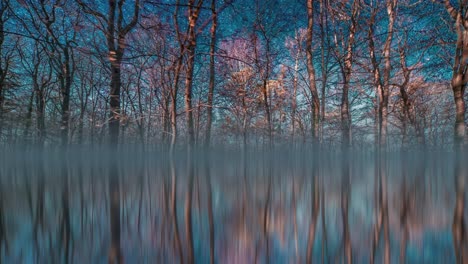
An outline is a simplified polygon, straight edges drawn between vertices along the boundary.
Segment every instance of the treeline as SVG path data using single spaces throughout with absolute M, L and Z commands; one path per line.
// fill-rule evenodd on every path
M 450 146 L 456 140 L 463 142 L 466 128 L 466 46 L 466 3 L 453 1 L 367 0 L 345 1 L 312 0 L 296 1 L 273 0 L 259 1 L 235 0 L 189 0 L 185 1 L 119 0 L 100 1 L 82 0 L 57 1 L 5 0 L 0 3 L 0 138 L 3 143 L 33 143 L 38 145 L 106 143 L 113 142 L 175 145 L 221 143 L 268 145 L 289 142 L 297 144 L 323 143 L 361 146 L 382 145 L 396 147 L 401 145 L 422 144 L 430 146 Z

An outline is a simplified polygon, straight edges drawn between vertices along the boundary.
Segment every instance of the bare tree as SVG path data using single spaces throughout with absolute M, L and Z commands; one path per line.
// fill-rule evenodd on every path
M 105 35 L 111 72 L 110 91 L 110 100 L 109 98 L 110 113 L 109 128 L 110 142 L 114 144 L 118 143 L 120 127 L 120 114 L 121 82 L 121 69 L 124 53 L 127 46 L 126 39 L 127 34 L 137 25 L 140 8 L 140 0 L 134 0 L 134 8 L 132 16 L 127 24 L 124 23 L 124 18 L 126 11 L 123 7 L 124 7 L 125 0 L 108 0 L 108 13 L 106 14 L 99 12 L 99 10 L 83 0 L 76 0 L 84 12 L 94 17 L 102 26 L 101 30 Z
M 188 0 L 188 21 L 187 46 L 186 44 L 187 56 L 188 56 L 186 64 L 187 67 L 185 83 L 185 104 L 186 118 L 188 133 L 189 144 L 192 145 L 195 141 L 195 137 L 193 120 L 192 97 L 193 76 L 195 61 L 195 50 L 197 45 L 197 41 L 196 30 L 197 23 L 201 9 L 204 0 Z
M 369 51 L 371 62 L 375 88 L 378 95 L 378 118 L 379 127 L 378 131 L 379 135 L 379 145 L 385 148 L 387 141 L 388 113 L 390 83 L 391 71 L 392 67 L 391 62 L 391 44 L 392 44 L 395 19 L 398 0 L 387 0 L 386 3 L 388 19 L 387 28 L 387 34 L 382 53 L 384 62 L 383 70 L 381 70 L 380 65 L 377 59 L 377 53 L 374 41 L 375 36 L 374 29 L 376 23 L 375 19 L 380 9 L 378 7 L 378 3 L 371 2 L 370 9 L 371 7 L 371 13 L 369 21 L 368 35 L 369 47 Z
M 342 68 L 343 81 L 341 106 L 341 113 L 342 141 L 343 147 L 348 148 L 351 144 L 351 118 L 349 112 L 349 90 L 352 72 L 354 49 L 358 20 L 360 9 L 360 0 L 355 0 L 352 4 L 351 17 L 350 15 L 349 33 L 346 45 L 344 52 L 344 58 Z
M 326 114 L 326 90 L 328 82 L 330 69 L 330 50 L 331 44 L 329 35 L 329 31 L 328 6 L 328 2 L 325 0 L 320 0 L 320 20 L 319 24 L 320 28 L 321 59 L 321 70 L 322 74 L 321 86 L 320 123 L 320 142 L 324 141 L 323 140 L 324 130 L 324 126 Z
M 451 85 L 452 85 L 454 100 L 456 109 L 455 122 L 455 132 L 454 136 L 456 145 L 463 145 L 466 138 L 465 110 L 466 111 L 464 98 L 466 87 L 468 80 L 468 74 L 466 71 L 466 62 L 468 58 L 468 47 L 466 44 L 468 41 L 468 20 L 466 17 L 466 13 L 468 9 L 468 3 L 459 0 L 460 5 L 457 9 L 452 6 L 449 0 L 444 0 L 445 7 L 454 21 L 455 23 L 455 29 L 457 37 L 455 54 L 453 68 L 453 73 Z
M 212 26 L 210 30 L 211 39 L 210 40 L 210 67 L 209 84 L 208 99 L 207 128 L 205 141 L 208 146 L 210 144 L 211 136 L 212 125 L 213 105 L 213 96 L 215 85 L 215 50 L 216 42 L 217 20 L 216 0 L 212 0 L 211 6 L 212 18 Z
M 452 87 L 455 105 L 455 117 L 454 144 L 457 151 L 455 163 L 455 180 L 456 200 L 455 209 L 452 227 L 454 247 L 457 263 L 464 263 L 467 259 L 465 247 L 466 247 L 466 235 L 464 211 L 465 203 L 465 186 L 466 182 L 461 163 L 463 159 L 463 151 L 466 141 L 466 131 L 465 116 L 466 108 L 464 98 L 468 76 L 466 60 L 468 60 L 468 20 L 466 16 L 468 9 L 468 3 L 465 1 L 459 1 L 459 8 L 454 8 L 451 4 L 449 0 L 444 0 L 445 7 L 452 18 L 455 22 L 455 29 L 457 37 L 455 54 L 452 79 L 451 83 Z

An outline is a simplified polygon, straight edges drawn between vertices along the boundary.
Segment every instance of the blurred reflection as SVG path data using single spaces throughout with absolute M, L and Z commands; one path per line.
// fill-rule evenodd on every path
M 283 149 L 270 152 L 255 151 L 219 150 L 208 152 L 182 150 L 170 156 L 158 151 L 141 151 L 136 147 L 122 148 L 117 152 L 104 149 L 72 149 L 65 153 L 55 150 L 39 150 L 11 149 L 0 154 L 0 255 L 2 262 L 11 263 L 144 263 L 296 263 L 311 262 L 432 263 L 463 262 L 466 253 L 465 202 L 466 163 L 461 153 L 405 151 L 378 155 L 371 151 L 355 150 L 346 155 L 324 150 L 319 154 L 306 150 L 294 151 Z

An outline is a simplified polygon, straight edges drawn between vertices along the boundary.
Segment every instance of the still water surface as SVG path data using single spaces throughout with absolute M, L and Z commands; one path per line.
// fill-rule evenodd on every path
M 455 155 L 448 152 L 413 152 L 408 154 L 392 153 L 379 160 L 372 152 L 356 151 L 348 158 L 333 152 L 294 151 L 286 150 L 269 152 L 225 150 L 213 152 L 195 152 L 188 158 L 183 150 L 172 157 L 161 151 L 141 151 L 133 149 L 116 153 L 103 149 L 71 150 L 67 152 L 11 149 L 2 152 L 0 159 L 0 237 L 1 259 L 3 263 L 107 263 L 109 259 L 133 263 L 201 263 L 209 263 L 211 254 L 215 263 L 303 263 L 307 261 L 330 263 L 341 263 L 349 257 L 356 263 L 368 263 L 372 255 L 378 264 L 389 258 L 391 263 L 456 263 L 452 229 L 456 201 L 455 176 L 466 172 L 466 164 L 460 161 L 456 170 Z

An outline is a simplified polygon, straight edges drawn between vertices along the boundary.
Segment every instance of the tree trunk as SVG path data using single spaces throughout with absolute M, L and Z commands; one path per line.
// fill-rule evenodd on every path
M 263 79 L 262 92 L 265 109 L 267 121 L 267 127 L 269 144 L 271 147 L 272 141 L 272 133 L 271 116 L 268 93 L 268 78 L 267 76 Z
M 295 58 L 294 75 L 293 84 L 293 89 L 292 108 L 292 117 L 291 115 L 292 134 L 293 146 L 295 146 L 295 142 L 296 122 L 297 102 L 297 96 L 298 78 L 299 58 L 300 51 L 298 50 L 296 55 Z
M 188 56 L 187 65 L 187 69 L 185 85 L 185 111 L 188 133 L 188 144 L 193 145 L 195 140 L 194 129 L 193 119 L 192 98 L 192 85 L 193 85 L 192 81 L 194 66 L 195 47 L 191 48 L 189 47 L 187 50 Z
M 400 64 L 402 68 L 403 76 L 403 83 L 399 87 L 400 91 L 400 95 L 403 102 L 402 106 L 403 110 L 402 131 L 403 129 L 402 136 L 402 146 L 404 149 L 407 144 L 408 132 L 407 126 L 408 128 L 408 121 L 412 119 L 410 116 L 410 102 L 408 94 L 406 90 L 410 79 L 411 72 L 408 68 L 406 62 L 406 55 L 403 48 L 401 47 L 399 48 L 400 58 Z
M 386 40 L 384 45 L 383 54 L 385 64 L 384 65 L 383 84 L 381 93 L 382 102 L 381 100 L 380 121 L 380 144 L 385 150 L 387 143 L 387 137 L 388 115 L 389 92 L 390 88 L 391 66 L 391 57 L 390 59 L 391 46 L 393 38 L 393 30 L 396 13 L 395 12 L 398 0 L 387 0 L 387 8 L 388 22 L 387 29 L 388 31 Z
M 381 140 L 381 131 L 382 103 L 383 99 L 382 98 L 382 88 L 383 84 L 382 83 L 380 69 L 377 61 L 375 52 L 374 35 L 375 18 L 377 14 L 377 9 L 373 9 L 371 14 L 369 22 L 368 36 L 369 46 L 369 52 L 371 61 L 374 85 L 377 96 L 376 95 L 375 118 L 375 130 L 376 134 L 375 139 L 376 148 L 380 144 Z
M 353 61 L 353 51 L 355 40 L 355 35 L 356 33 L 360 6 L 359 1 L 355 0 L 352 5 L 352 12 L 350 20 L 349 33 L 343 67 L 342 66 L 343 84 L 342 97 L 340 110 L 341 114 L 342 140 L 343 148 L 348 148 L 351 144 L 351 119 L 349 113 L 349 97 L 348 99 L 350 81 L 351 79 L 351 73 Z
M 23 138 L 27 141 L 25 142 L 29 142 L 30 136 L 30 130 L 32 123 L 33 104 L 34 103 L 35 91 L 32 91 L 30 97 L 28 105 L 27 112 L 25 120 L 25 129 L 23 134 Z
M 205 143 L 208 147 L 210 145 L 211 137 L 212 122 L 213 108 L 213 99 L 215 84 L 215 54 L 216 38 L 217 22 L 217 18 L 216 5 L 215 7 L 216 0 L 212 0 L 211 6 L 212 16 L 212 26 L 210 31 L 211 35 L 210 50 L 210 64 L 209 68 L 210 72 L 209 79 L 208 104 L 207 119 L 207 129 L 206 134 Z
M 63 49 L 64 55 L 64 60 L 61 74 L 60 74 L 62 78 L 61 82 L 62 104 L 61 111 L 62 109 L 61 126 L 60 125 L 61 132 L 61 140 L 62 146 L 68 145 L 69 129 L 70 107 L 70 96 L 72 80 L 71 74 L 70 63 L 70 57 L 69 50 L 68 46 Z
M 328 35 L 328 25 L 327 10 L 326 3 L 322 0 L 320 0 L 320 19 L 321 41 L 321 60 L 322 82 L 321 93 L 320 116 L 320 142 L 323 142 L 325 116 L 325 112 L 326 88 L 328 80 L 328 71 L 329 55 L 329 51 L 326 51 L 326 47 L 330 45 Z
M 46 135 L 45 126 L 45 106 L 44 89 L 43 87 L 39 87 L 36 91 L 36 111 L 37 119 L 38 137 L 37 142 L 39 146 L 43 146 L 44 144 L 45 139 Z
M 186 66 L 187 66 L 186 76 L 185 83 L 185 111 L 188 133 L 188 144 L 192 146 L 195 142 L 195 138 L 193 118 L 192 99 L 193 76 L 195 59 L 195 51 L 197 44 L 196 27 L 198 19 L 199 14 L 203 0 L 198 0 L 198 4 L 195 4 L 195 0 L 189 0 L 188 23 L 189 21 L 188 29 L 188 33 L 187 58 Z
M 466 229 L 464 216 L 465 198 L 465 185 L 466 181 L 462 165 L 465 148 L 466 139 L 465 108 L 464 95 L 468 78 L 468 72 L 466 72 L 466 62 L 468 59 L 468 32 L 466 28 L 468 21 L 462 11 L 467 9 L 467 2 L 460 3 L 459 11 L 452 7 L 449 0 L 445 0 L 444 3 L 447 10 L 455 22 L 455 28 L 457 36 L 456 49 L 454 61 L 452 81 L 451 83 L 453 91 L 455 107 L 455 121 L 454 136 L 455 160 L 454 180 L 456 195 L 456 200 L 452 228 L 454 246 L 457 263 L 462 263 L 466 262 L 466 237 Z
M 312 121 L 311 125 L 312 133 L 313 144 L 317 144 L 319 140 L 320 116 L 320 99 L 318 95 L 316 84 L 315 68 L 313 64 L 313 53 L 312 49 L 313 35 L 313 21 L 314 17 L 313 0 L 307 0 L 307 7 L 308 23 L 306 39 L 306 47 L 307 67 L 309 86 L 310 91 L 312 96 Z
M 119 140 L 120 126 L 120 100 L 121 78 L 121 68 L 120 70 L 121 64 L 122 54 L 115 54 L 115 61 L 111 65 L 111 76 L 109 105 L 110 107 L 109 130 L 110 140 L 111 144 L 118 144 Z M 111 56 L 113 56 L 111 52 Z
M 177 104 L 179 77 L 180 79 L 180 73 L 183 61 L 183 55 L 181 54 L 178 59 L 177 62 L 175 71 L 174 86 L 171 91 L 171 145 L 171 153 L 176 143 L 178 131 L 177 130 Z

